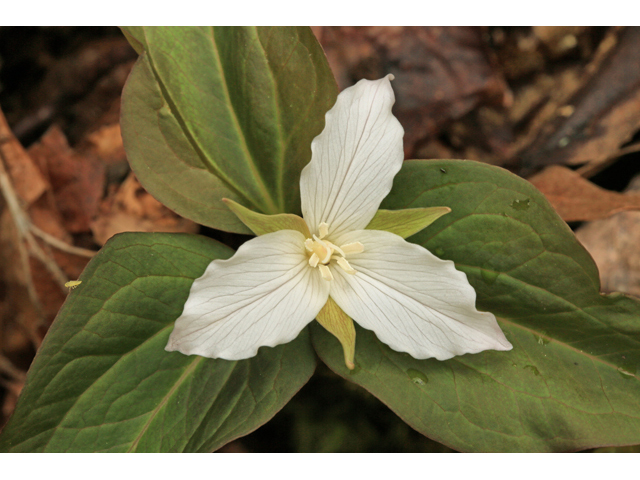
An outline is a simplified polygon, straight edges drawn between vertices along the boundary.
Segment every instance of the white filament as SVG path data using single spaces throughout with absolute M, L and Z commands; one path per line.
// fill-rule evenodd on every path
M 356 271 L 346 259 L 347 255 L 361 253 L 365 250 L 363 244 L 359 242 L 353 242 L 339 247 L 328 240 L 324 238 L 328 233 L 329 227 L 326 222 L 322 222 L 318 227 L 318 235 L 313 234 L 311 238 L 306 239 L 304 245 L 309 257 L 308 263 L 313 268 L 318 267 L 323 279 L 329 281 L 333 280 L 333 276 L 328 266 L 332 260 L 348 274 L 355 275 Z

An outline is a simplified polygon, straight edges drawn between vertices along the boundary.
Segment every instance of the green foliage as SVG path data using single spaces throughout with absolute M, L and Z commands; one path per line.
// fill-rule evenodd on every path
M 299 173 L 311 158 L 310 142 L 324 128 L 324 115 L 335 102 L 337 87 L 322 50 L 309 27 L 132 27 L 123 30 L 140 55 L 123 92 L 122 109 L 122 131 L 130 164 L 145 188 L 163 203 L 180 214 L 204 225 L 231 232 L 251 233 L 220 200 L 226 197 L 262 213 L 300 213 Z
M 54 322 L 29 372 L 25 387 L 14 414 L 0 436 L 0 452 L 76 452 L 179 451 L 204 452 L 213 450 L 233 439 L 248 433 L 267 421 L 307 382 L 314 370 L 316 361 L 305 330 L 294 342 L 274 348 L 263 348 L 255 358 L 235 362 L 190 356 L 164 350 L 175 319 L 180 315 L 193 280 L 201 275 L 212 259 L 232 256 L 232 249 L 200 236 L 177 234 L 123 234 L 113 238 L 90 263 L 81 276 L 82 284 L 73 291 Z
M 313 327 L 312 341 L 321 359 L 339 374 L 371 391 L 416 430 L 453 448 L 465 451 L 565 451 L 604 445 L 640 443 L 640 380 L 635 374 L 640 361 L 640 302 L 620 294 L 600 295 L 598 273 L 592 259 L 538 191 L 526 181 L 499 168 L 467 161 L 408 161 L 395 180 L 396 187 L 383 203 L 382 208 L 399 209 L 447 204 L 453 211 L 409 240 L 422 245 L 442 258 L 453 260 L 478 293 L 477 308 L 495 313 L 505 334 L 514 347 L 510 352 L 487 351 L 479 354 L 459 356 L 448 361 L 418 360 L 382 345 L 371 332 L 358 328 L 356 338 L 356 369 L 350 374 L 343 364 L 340 345 L 320 327 Z
M 239 204 L 228 199 L 222 199 L 228 207 L 252 232 L 258 236 L 286 229 L 298 231 L 307 238 L 311 237 L 308 227 L 302 217 L 292 214 L 285 214 L 267 215 L 258 213 L 246 208 Z
M 346 370 L 341 344 L 315 322 L 310 337 L 319 356 L 333 371 L 368 390 L 419 432 L 459 451 L 558 451 L 640 443 L 640 377 L 640 302 L 622 295 L 600 295 L 596 265 L 540 193 L 527 182 L 499 168 L 469 161 L 406 161 L 381 209 L 430 209 L 403 213 L 384 212 L 373 220 L 405 236 L 435 222 L 409 239 L 464 270 L 477 293 L 477 308 L 495 313 L 514 350 L 460 356 L 447 361 L 419 360 L 387 348 L 372 333 L 357 326 L 355 371 Z M 230 257 L 231 249 L 203 237 L 173 234 L 127 234 L 114 237 L 90 263 L 57 317 L 35 359 L 14 414 L 0 436 L 0 451 L 211 451 L 265 423 L 309 380 L 317 362 L 306 328 L 294 342 L 274 348 L 262 348 L 255 358 L 235 362 L 169 353 L 163 350 L 193 282 L 212 260 Z M 140 56 L 123 93 L 122 126 L 128 157 L 143 185 L 163 203 L 188 218 L 217 229 L 248 234 L 248 230 L 222 201 L 224 196 L 265 214 L 300 212 L 299 175 L 310 158 L 310 142 L 323 129 L 325 112 L 334 104 L 337 88 L 321 49 L 308 28 L 125 28 L 125 33 Z M 295 433 L 309 449 L 352 448 L 340 441 L 342 426 L 312 418 L 327 434 L 322 441 Z

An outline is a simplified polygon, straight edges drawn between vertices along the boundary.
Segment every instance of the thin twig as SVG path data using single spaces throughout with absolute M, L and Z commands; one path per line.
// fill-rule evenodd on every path
M 4 356 L 0 355 L 0 373 L 3 373 L 8 376 L 14 380 L 20 381 L 24 381 L 26 373 L 14 366 L 12 362 Z
M 30 224 L 30 228 L 33 233 L 47 243 L 57 249 L 71 254 L 91 258 L 97 254 L 97 252 L 92 250 L 86 249 L 68 244 L 42 230 L 34 224 Z
M 19 237 L 26 240 L 32 254 L 44 264 L 59 285 L 63 290 L 65 284 L 68 280 L 65 274 L 55 262 L 45 254 L 38 244 L 31 231 L 31 223 L 23 209 L 21 208 L 16 194 L 13 188 L 9 177 L 4 165 L 5 158 L 2 150 L 0 147 L 0 155 L 3 159 L 0 162 L 0 187 L 12 217 L 17 228 Z M 30 271 L 28 278 L 31 279 Z
M 32 278 L 28 252 L 22 240 L 21 229 L 17 222 L 21 221 L 12 216 L 13 219 L 16 226 L 16 244 L 18 247 L 20 260 L 25 278 L 26 286 L 29 297 L 34 307 L 40 316 L 42 315 L 42 308 Z M 2 159 L 0 159 L 0 189 L 3 193 L 6 202 L 9 208 L 10 212 L 12 212 L 12 207 L 10 203 L 16 199 L 10 195 L 6 195 L 7 185 L 11 186 L 7 180 Z
M 93 251 L 73 246 L 54 237 L 33 224 L 25 211 L 21 206 L 17 195 L 14 189 L 9 175 L 5 166 L 6 156 L 3 145 L 12 142 L 18 142 L 8 127 L 5 117 L 0 110 L 0 187 L 12 217 L 17 228 L 17 232 L 21 249 L 20 254 L 27 281 L 27 288 L 32 301 L 37 299 L 28 262 L 28 254 L 24 255 L 24 247 L 22 242 L 24 238 L 29 248 L 29 252 L 44 265 L 61 288 L 65 289 L 68 278 L 53 259 L 45 253 L 36 240 L 34 234 L 48 244 L 62 251 L 69 253 L 86 257 L 91 257 L 95 255 Z M 26 154 L 18 143 L 18 147 L 22 154 Z M 35 306 L 39 307 L 39 302 L 34 301 Z

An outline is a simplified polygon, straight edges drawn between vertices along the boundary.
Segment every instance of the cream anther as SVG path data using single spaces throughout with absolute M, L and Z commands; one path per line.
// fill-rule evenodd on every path
M 311 253 L 313 252 L 313 240 L 309 238 L 307 238 L 304 244 L 307 251 Z
M 345 272 L 349 274 L 354 275 L 356 274 L 356 271 L 349 263 L 344 257 L 341 257 L 337 259 L 337 263 Z
M 341 247 L 343 252 L 343 256 L 349 255 L 350 254 L 354 254 L 361 253 L 364 251 L 364 247 L 362 243 L 358 242 L 356 242 L 352 243 L 346 244 Z
M 319 269 L 322 276 L 325 280 L 329 281 L 333 280 L 333 276 L 329 268 L 325 265 L 320 264 L 322 265 L 319 265 Z
M 313 253 L 309 259 L 309 265 L 314 268 L 318 265 L 319 261 L 319 258 L 317 254 L 315 253 Z
M 307 251 L 312 254 L 311 257 L 315 255 L 318 259 L 318 263 L 326 264 L 330 261 L 333 251 L 331 247 L 314 235 L 314 239 L 306 239 L 304 244 Z
M 327 223 L 323 222 L 318 227 L 318 235 L 313 234 L 311 238 L 307 238 L 304 243 L 306 251 L 308 252 L 309 258 L 308 263 L 313 268 L 318 267 L 323 279 L 329 281 L 333 279 L 333 275 L 328 265 L 334 259 L 336 265 L 343 269 L 348 274 L 355 275 L 356 271 L 346 259 L 347 255 L 362 253 L 365 247 L 359 242 L 355 242 L 343 245 L 339 247 L 328 240 L 324 238 L 328 233 L 329 227 Z

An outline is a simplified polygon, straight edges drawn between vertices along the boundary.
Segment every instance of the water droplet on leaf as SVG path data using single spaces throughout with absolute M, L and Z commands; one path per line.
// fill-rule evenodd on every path
M 421 372 L 417 370 L 413 369 L 409 369 L 408 368 L 407 373 L 413 383 L 419 385 L 426 385 L 429 381 L 427 376 Z
M 635 376 L 635 374 L 628 371 L 621 367 L 617 369 L 618 373 L 624 378 L 627 379 L 634 378 Z
M 440 257 L 444 255 L 445 252 L 444 251 L 441 247 L 439 247 L 434 250 L 435 255 L 436 255 Z
M 532 365 L 526 365 L 522 368 L 526 369 L 530 369 L 536 377 L 540 375 L 540 373 L 536 366 Z
M 530 205 L 530 200 L 531 199 L 527 198 L 523 200 L 514 200 L 511 204 L 510 206 L 514 209 L 519 211 L 523 211 L 528 209 Z
M 547 345 L 552 340 L 549 338 L 547 338 L 547 333 L 546 331 L 542 331 L 541 330 L 540 335 L 534 334 L 533 335 L 539 345 Z
M 618 371 L 625 379 L 634 378 L 637 371 L 637 363 L 633 361 L 628 360 L 623 356 L 624 361 Z

